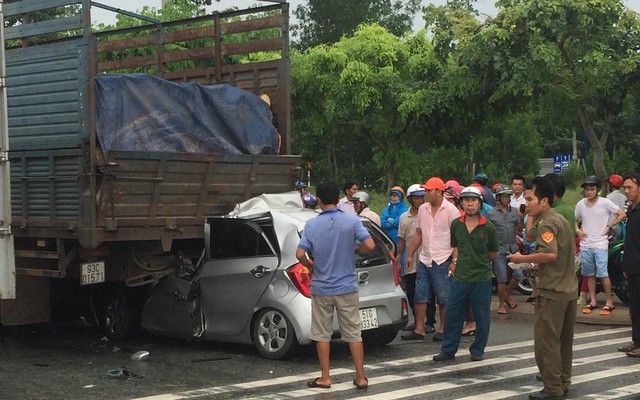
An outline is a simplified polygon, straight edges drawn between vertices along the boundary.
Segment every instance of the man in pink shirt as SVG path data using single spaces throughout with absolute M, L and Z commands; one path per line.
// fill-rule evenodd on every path
M 425 336 L 424 317 L 427 309 L 428 299 L 434 296 L 439 307 L 440 322 L 437 330 L 433 337 L 433 341 L 442 341 L 446 308 L 449 293 L 450 281 L 448 274 L 453 252 L 450 240 L 450 230 L 452 221 L 460 217 L 460 211 L 452 204 L 444 199 L 445 185 L 441 178 L 432 177 L 422 186 L 426 191 L 426 203 L 419 208 L 417 219 L 417 228 L 404 264 L 410 265 L 412 261 L 412 255 L 420 248 L 419 263 L 417 267 L 415 301 L 416 330 L 400 337 L 404 340 L 422 340 Z

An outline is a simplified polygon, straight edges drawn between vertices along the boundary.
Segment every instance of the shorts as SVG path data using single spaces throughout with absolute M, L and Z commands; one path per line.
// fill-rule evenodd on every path
M 608 250 L 604 249 L 587 249 L 583 248 L 580 250 L 581 264 L 582 268 L 581 269 L 582 275 L 590 277 L 595 276 L 600 278 L 604 277 L 608 277 Z
M 437 305 L 446 305 L 449 297 L 451 279 L 448 275 L 449 270 L 449 266 L 451 258 L 439 265 L 433 262 L 431 267 L 427 268 L 421 261 L 417 267 L 416 282 L 416 289 L 414 301 L 415 304 L 421 304 L 430 303 L 429 299 L 435 298 Z
M 361 342 L 361 320 L 359 310 L 359 292 L 354 292 L 349 294 L 330 296 L 326 296 L 312 295 L 312 320 L 310 334 L 310 339 L 319 342 L 330 342 L 333 334 L 333 324 L 334 308 L 337 313 L 339 327 L 341 335 L 341 339 L 347 342 Z
M 495 276 L 498 283 L 506 283 L 508 280 L 508 270 L 507 272 L 508 262 L 507 255 L 500 253 L 493 261 L 493 267 Z M 521 269 L 514 269 L 512 273 L 512 277 L 519 281 L 523 278 L 523 274 Z

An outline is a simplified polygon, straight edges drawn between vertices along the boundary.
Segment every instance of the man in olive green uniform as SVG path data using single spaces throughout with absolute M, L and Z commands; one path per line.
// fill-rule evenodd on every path
M 568 221 L 553 209 L 554 189 L 548 178 L 538 177 L 533 180 L 533 188 L 525 191 L 525 197 L 529 213 L 537 219 L 535 227 L 537 252 L 529 255 L 515 254 L 508 257 L 515 263 L 538 263 L 538 295 L 535 307 L 534 346 L 536 362 L 541 373 L 544 386 L 543 390 L 530 395 L 529 399 L 544 399 L 566 397 L 571 380 L 572 348 L 576 313 L 577 283 L 575 275 L 575 245 L 574 234 Z

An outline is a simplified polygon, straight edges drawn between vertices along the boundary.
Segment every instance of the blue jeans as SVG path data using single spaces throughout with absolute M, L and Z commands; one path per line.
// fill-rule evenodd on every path
M 476 332 L 474 341 L 469 350 L 472 356 L 483 356 L 488 340 L 490 325 L 490 307 L 491 301 L 492 281 L 473 283 L 464 283 L 451 280 L 450 292 L 445 317 L 445 322 L 443 339 L 441 348 L 441 352 L 449 356 L 455 355 L 458 349 L 461 337 L 461 333 L 467 310 L 467 306 L 471 307 L 476 323 Z
M 431 267 L 427 268 L 421 261 L 418 265 L 416 276 L 416 285 L 414 302 L 417 304 L 429 303 L 434 297 L 438 305 L 446 305 L 448 300 L 450 283 L 451 279 L 448 275 L 449 269 L 450 259 L 445 261 L 441 264 L 437 264 L 433 260 Z

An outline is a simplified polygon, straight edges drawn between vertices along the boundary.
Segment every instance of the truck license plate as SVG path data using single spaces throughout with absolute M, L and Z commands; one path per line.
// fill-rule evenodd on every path
M 368 308 L 364 309 L 360 309 L 361 319 L 361 330 L 367 330 L 377 328 L 379 327 L 376 308 Z
M 81 264 L 81 285 L 87 285 L 101 283 L 105 282 L 105 265 L 104 261 L 97 261 L 99 262 L 85 263 Z

